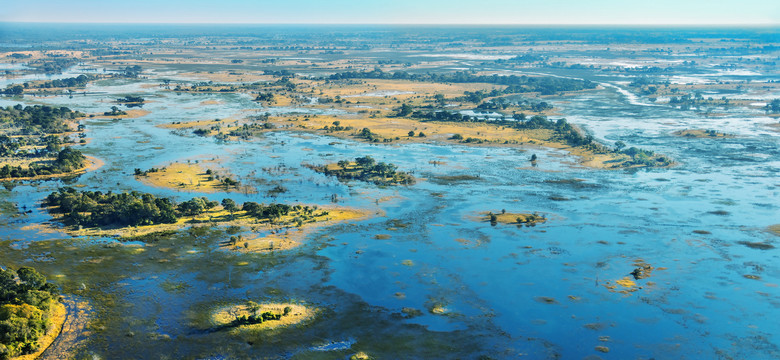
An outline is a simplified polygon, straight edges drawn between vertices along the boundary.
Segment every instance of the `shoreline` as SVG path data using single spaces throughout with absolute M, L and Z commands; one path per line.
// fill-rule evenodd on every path
M 81 175 L 91 171 L 93 171 L 103 166 L 105 163 L 104 161 L 98 158 L 88 155 L 84 155 L 86 159 L 85 161 L 86 165 L 81 168 L 65 173 L 42 175 L 38 175 L 34 177 L 3 178 L 0 178 L 0 181 L 26 181 L 45 180 L 49 179 L 66 177 L 70 176 Z

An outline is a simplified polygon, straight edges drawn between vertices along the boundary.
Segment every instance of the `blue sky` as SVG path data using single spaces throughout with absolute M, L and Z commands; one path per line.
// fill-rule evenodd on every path
M 0 22 L 76 22 L 169 23 L 277 23 L 386 24 L 669 24 L 780 24 L 780 0 L 523 0 L 278 0 L 274 1 L 258 0 L 132 0 L 126 1 L 96 0 L 5 0 L 0 7 Z

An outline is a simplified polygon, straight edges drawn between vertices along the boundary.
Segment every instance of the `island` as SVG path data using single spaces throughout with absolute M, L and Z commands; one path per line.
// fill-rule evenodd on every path
M 0 359 L 35 359 L 51 344 L 58 335 L 66 317 L 66 310 L 64 305 L 60 302 L 58 289 L 54 284 L 47 282 L 46 277 L 30 267 L 21 267 L 17 270 L 0 267 Z
M 364 219 L 372 215 L 371 211 L 339 207 L 326 207 L 272 203 L 267 205 L 248 201 L 239 206 L 234 200 L 226 198 L 220 202 L 212 201 L 204 197 L 197 197 L 178 203 L 167 197 L 157 197 L 153 194 L 137 192 L 116 193 L 95 191 L 81 191 L 68 186 L 47 195 L 44 204 L 49 213 L 65 226 L 62 230 L 73 236 L 108 236 L 129 239 L 148 239 L 145 235 L 175 232 L 188 227 L 203 226 L 207 227 L 230 226 L 251 231 L 251 236 L 233 236 L 221 246 L 240 251 L 263 252 L 286 250 L 299 246 L 304 238 L 316 228 L 350 220 Z

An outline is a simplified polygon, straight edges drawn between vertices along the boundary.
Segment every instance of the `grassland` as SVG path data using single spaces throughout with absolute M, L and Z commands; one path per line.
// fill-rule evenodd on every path
M 141 175 L 135 175 L 135 178 L 145 184 L 158 187 L 190 192 L 199 192 L 206 193 L 239 191 L 247 193 L 254 193 L 258 190 L 252 187 L 229 183 L 219 179 L 229 179 L 235 176 L 226 171 L 205 168 L 202 161 L 197 163 L 173 163 L 152 172 L 147 172 Z
M 285 313 L 285 308 L 288 308 L 288 314 L 283 316 L 278 320 L 265 321 L 259 324 L 245 325 L 240 325 L 229 330 L 231 334 L 243 337 L 251 337 L 256 333 L 284 327 L 289 327 L 302 323 L 315 317 L 318 309 L 307 306 L 293 303 L 260 303 L 255 311 L 250 311 L 250 305 L 244 304 L 224 306 L 217 309 L 211 314 L 210 323 L 211 327 L 222 327 L 227 326 L 238 317 L 269 312 L 280 315 Z
M 25 228 L 29 230 L 37 230 L 41 232 L 52 232 L 60 230 L 72 236 L 103 237 L 113 237 L 129 239 L 150 235 L 174 232 L 190 227 L 236 227 L 252 233 L 233 242 L 226 240 L 221 244 L 222 248 L 243 252 L 265 252 L 289 250 L 301 245 L 306 237 L 314 231 L 319 228 L 349 221 L 365 219 L 373 215 L 372 211 L 338 207 L 314 207 L 313 215 L 304 220 L 303 210 L 299 211 L 292 211 L 287 215 L 274 220 L 259 220 L 241 210 L 231 213 L 225 210 L 220 205 L 199 215 L 180 217 L 176 223 L 121 227 L 95 227 L 87 228 L 75 226 L 67 226 L 60 228 L 51 224 L 41 224 Z M 55 214 L 55 221 L 60 217 Z
M 536 213 L 514 213 L 502 211 L 496 213 L 490 212 L 484 212 L 480 213 L 480 216 L 476 217 L 476 220 L 484 222 L 489 222 L 493 224 L 499 223 L 508 225 L 512 225 L 523 226 L 521 225 L 532 226 L 546 222 L 547 218 Z
M 713 130 L 695 129 L 685 129 L 683 130 L 675 131 L 673 134 L 677 136 L 685 137 L 698 138 L 731 138 L 735 136 L 726 133 L 718 132 Z

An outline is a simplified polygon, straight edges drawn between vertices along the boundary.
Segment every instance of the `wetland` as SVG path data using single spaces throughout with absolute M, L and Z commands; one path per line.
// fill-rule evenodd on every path
M 50 324 L 36 323 L 35 334 L 50 344 L 13 348 L 14 354 L 41 350 L 40 359 L 201 358 L 369 359 L 398 358 L 551 359 L 780 358 L 779 292 L 780 142 L 777 102 L 780 97 L 776 28 L 655 28 L 649 29 L 355 26 L 225 26 L 216 31 L 208 27 L 117 25 L 83 29 L 61 24 L 42 24 L 56 41 L 30 29 L 0 33 L 0 183 L 0 268 L 8 288 L 24 289 L 32 267 L 45 278 L 52 296 L 26 315 L 61 309 Z M 0 323 L 24 314 L 0 310 Z M 18 295 L 9 306 L 25 306 Z

